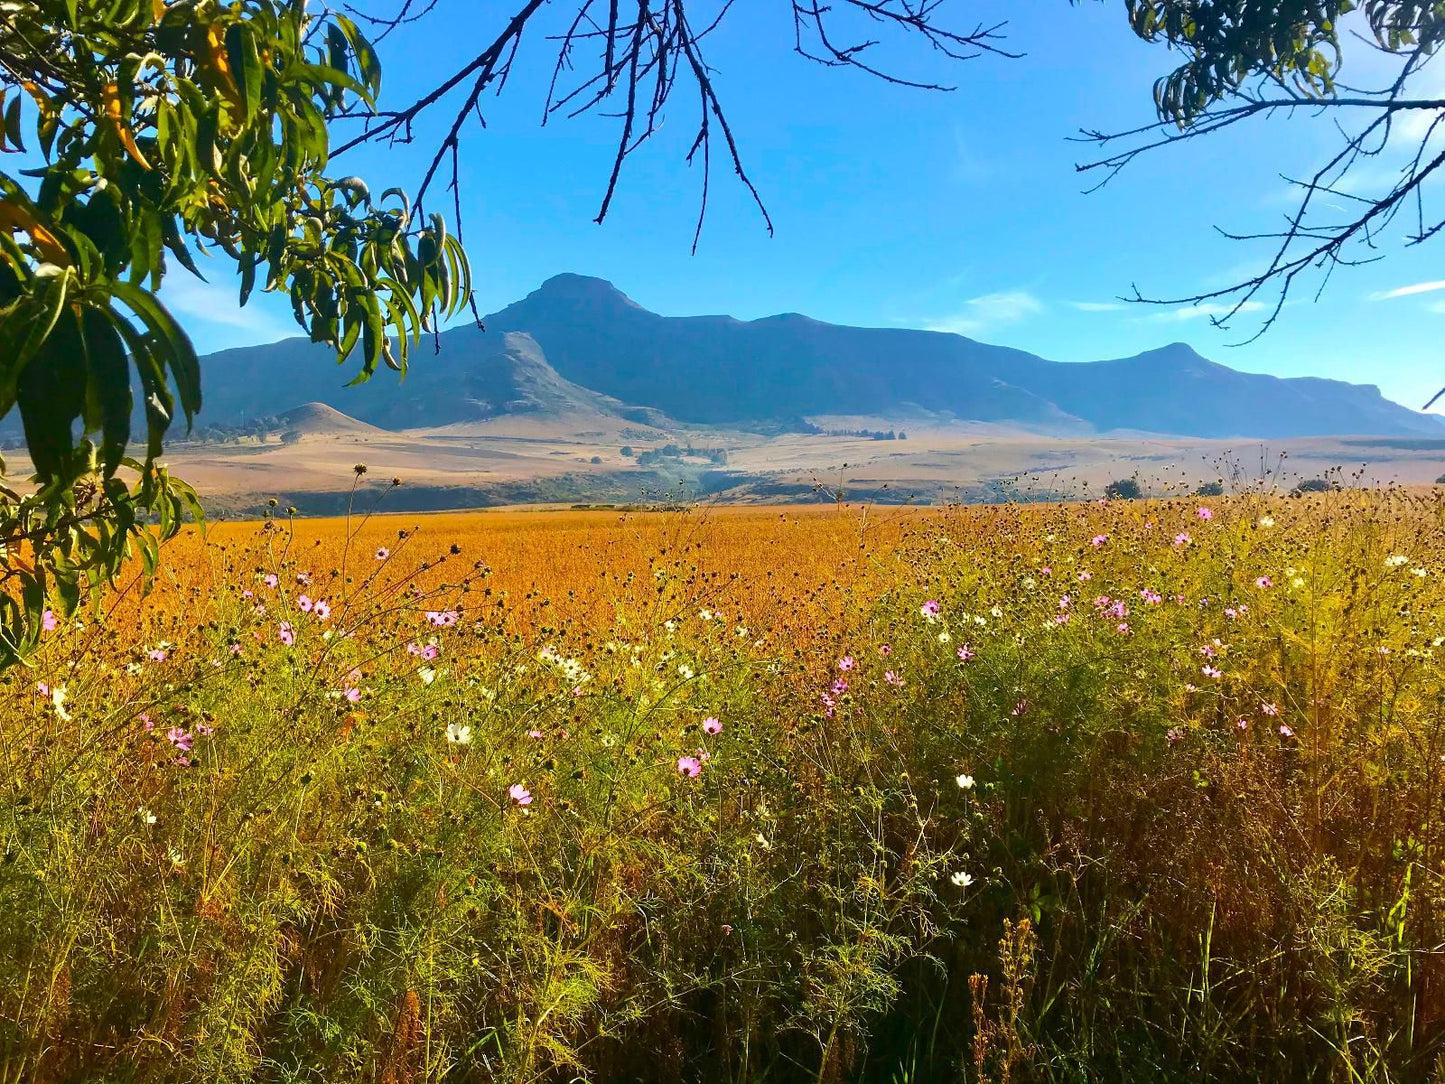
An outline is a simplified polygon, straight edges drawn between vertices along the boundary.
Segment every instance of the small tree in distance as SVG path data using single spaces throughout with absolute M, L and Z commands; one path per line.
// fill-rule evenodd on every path
M 1141 488 L 1137 480 L 1133 478 L 1114 480 L 1106 486 L 1104 493 L 1105 497 L 1112 500 L 1136 500 L 1141 498 L 1142 494 Z

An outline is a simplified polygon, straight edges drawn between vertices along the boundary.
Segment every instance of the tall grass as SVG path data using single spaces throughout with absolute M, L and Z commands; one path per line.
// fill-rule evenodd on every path
M 174 551 L 171 579 L 148 601 L 127 596 L 50 634 L 35 670 L 4 675 L 0 732 L 0 1081 L 913 1081 L 1438 1080 L 1445 1032 L 1440 809 L 1445 772 L 1445 509 L 1439 496 L 1332 493 L 1291 501 L 1245 498 L 947 511 L 878 524 L 849 513 L 567 517 L 553 531 L 497 517 L 447 520 L 235 527 Z

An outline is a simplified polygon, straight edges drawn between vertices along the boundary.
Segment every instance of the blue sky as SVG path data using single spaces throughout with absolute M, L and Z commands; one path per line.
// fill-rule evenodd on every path
M 1233 367 L 1282 375 L 1316 375 L 1377 384 L 1390 397 L 1417 408 L 1445 382 L 1445 274 L 1438 265 L 1445 241 L 1411 250 L 1388 244 L 1383 262 L 1338 272 L 1317 303 L 1309 282 L 1262 340 L 1233 349 L 1258 327 L 1246 312 L 1231 331 L 1213 328 L 1201 308 L 1122 305 L 1133 284 L 1153 296 L 1186 295 L 1232 281 L 1260 263 L 1266 249 L 1220 237 L 1214 226 L 1245 233 L 1275 228 L 1292 205 L 1282 173 L 1303 174 L 1332 146 L 1328 119 L 1261 122 L 1140 159 L 1103 191 L 1088 195 L 1074 167 L 1090 150 L 1067 139 L 1082 127 L 1115 129 L 1150 120 L 1152 81 L 1172 65 L 1170 53 L 1132 38 L 1119 0 L 1017 4 L 956 0 L 942 10 L 959 24 L 1007 17 L 1007 46 L 1028 54 L 1017 61 L 989 56 L 954 66 L 921 50 L 909 54 L 908 70 L 959 86 L 947 95 L 889 86 L 856 71 L 826 70 L 795 56 L 786 6 L 742 0 L 707 47 L 745 161 L 777 228 L 771 239 L 746 194 L 716 157 L 708 220 L 697 255 L 689 253 L 700 177 L 682 161 L 695 125 L 696 97 L 679 92 L 661 136 L 630 160 L 608 221 L 593 224 L 615 145 L 615 122 L 601 116 L 537 124 L 554 54 L 540 33 L 527 38 L 505 96 L 486 105 L 488 129 L 470 128 L 463 149 L 463 217 L 482 312 L 497 310 L 562 270 L 602 276 L 650 309 L 669 315 L 728 313 L 748 319 L 792 310 L 839 323 L 945 329 L 1069 362 L 1119 357 L 1177 340 Z M 384 105 L 405 105 L 429 80 L 469 59 L 508 14 L 495 3 L 445 0 L 429 21 L 384 43 Z M 173 282 L 165 291 L 204 349 L 270 341 L 295 333 L 286 305 L 266 297 L 237 312 L 228 283 Z M 376 191 L 395 183 L 414 188 L 432 147 L 421 129 L 416 147 L 354 151 L 335 162 L 336 172 L 361 174 Z

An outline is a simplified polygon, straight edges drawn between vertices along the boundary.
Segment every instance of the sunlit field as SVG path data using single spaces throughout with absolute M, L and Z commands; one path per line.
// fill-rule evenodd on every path
M 175 540 L 148 595 L 137 578 L 75 623 L 54 619 L 33 667 L 1 675 L 0 1081 L 29 1081 L 961 1081 L 1438 1080 L 1445 1066 L 1445 493 L 1439 490 L 927 510 L 839 508 L 472 514 L 226 523 Z

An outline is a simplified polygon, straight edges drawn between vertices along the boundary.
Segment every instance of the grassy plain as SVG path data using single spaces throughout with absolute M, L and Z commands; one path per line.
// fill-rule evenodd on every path
M 0 1081 L 268 1081 L 1277 1080 L 1440 1080 L 1445 1028 L 1445 495 L 1438 491 L 945 509 L 781 508 L 406 516 L 220 524 L 177 540 L 150 595 L 129 587 L 75 624 L 57 621 L 33 670 L 1 678 Z

